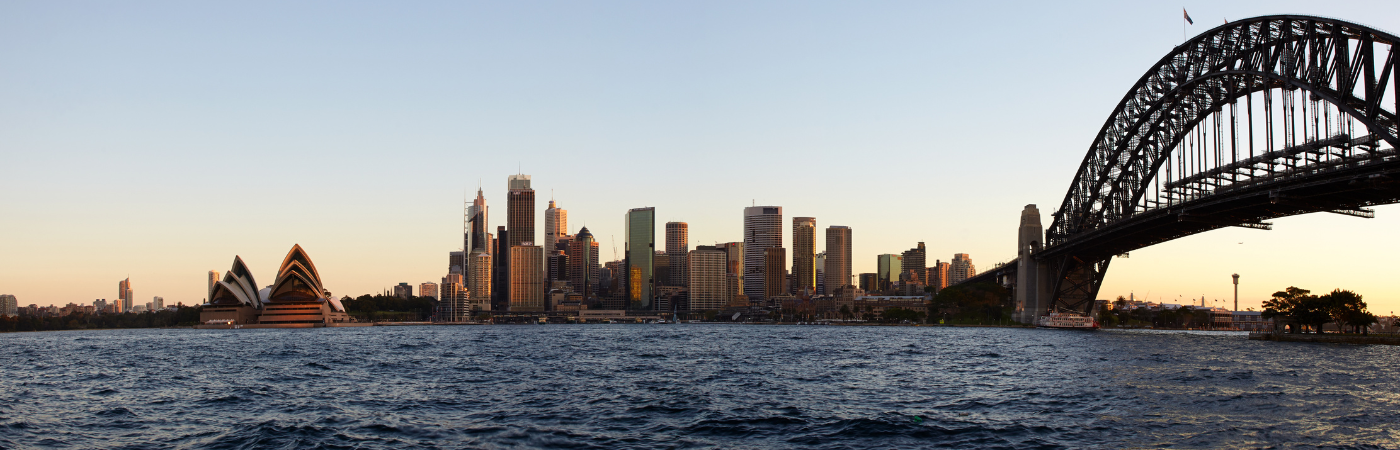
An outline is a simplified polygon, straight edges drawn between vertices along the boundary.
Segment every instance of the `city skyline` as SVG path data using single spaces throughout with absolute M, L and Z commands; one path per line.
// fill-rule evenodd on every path
M 817 218 L 819 254 L 828 224 L 853 228 L 852 274 L 876 272 L 876 257 L 927 242 L 929 264 L 967 252 L 981 271 L 1014 258 L 1016 225 L 1023 205 L 1038 204 L 1048 223 L 1091 139 L 1125 89 L 1181 37 L 1178 6 L 1100 4 L 1032 5 L 1013 15 L 995 15 L 1013 36 L 988 38 L 1008 51 L 976 56 L 946 44 L 995 13 L 989 6 L 892 4 L 874 7 L 717 5 L 698 18 L 681 17 L 692 7 L 652 5 L 634 17 L 620 7 L 593 14 L 566 7 L 538 16 L 510 7 L 431 5 L 385 11 L 358 5 L 316 20 L 319 11 L 287 5 L 284 18 L 264 19 L 244 8 L 219 6 L 101 7 L 91 16 L 76 16 L 43 4 L 0 6 L 0 55 L 15 64 L 1 74 L 1 163 L 16 170 L 0 182 L 0 198 L 10 219 L 0 226 L 0 294 L 13 294 L 21 304 L 58 305 L 113 298 L 110 285 L 130 274 L 140 297 L 193 304 L 206 297 L 208 270 L 223 270 L 235 253 L 266 271 L 295 242 L 315 251 L 336 296 L 379 292 L 400 283 L 436 282 L 442 275 L 442 253 L 461 247 L 459 196 L 481 184 L 487 204 L 497 205 L 499 226 L 508 173 L 526 173 L 570 210 L 569 234 L 587 225 L 599 243 L 600 264 L 624 246 L 622 215 L 629 209 L 654 204 L 657 223 L 687 221 L 690 247 L 743 240 L 741 207 L 781 205 L 788 216 Z M 1400 308 L 1400 289 L 1388 282 L 1384 254 L 1400 250 L 1388 231 L 1400 225 L 1400 207 L 1376 207 L 1376 220 L 1319 214 L 1276 220 L 1274 231 L 1222 229 L 1142 249 L 1114 261 L 1099 298 L 1130 295 L 1153 301 L 1232 298 L 1231 273 L 1241 273 L 1241 307 L 1250 307 L 1291 284 L 1321 293 L 1339 287 L 1358 291 L 1380 314 Z M 1394 5 L 1253 2 L 1228 5 L 1186 4 L 1199 21 L 1185 30 L 1192 36 L 1225 19 L 1286 12 L 1362 18 L 1382 30 L 1400 31 L 1400 14 L 1376 14 Z M 232 13 L 231 23 L 265 26 L 265 36 L 178 20 L 209 9 Z M 1029 105 L 1043 117 L 1009 133 L 994 125 L 1006 105 Z M 355 39 L 356 25 L 381 12 L 386 30 L 404 31 L 420 21 L 422 31 Z M 1060 36 L 1066 47 L 1015 51 L 1014 41 L 1041 34 Z M 1043 88 L 1015 82 L 1022 65 L 1055 68 L 1042 74 Z M 422 176 L 388 177 L 385 168 L 420 166 Z M 633 76 L 579 55 L 592 55 L 641 72 Z M 432 19 L 433 12 L 482 26 L 459 33 L 460 23 Z M 674 30 L 654 29 L 638 17 L 665 17 Z M 381 66 L 410 68 L 364 70 L 354 49 Z M 245 212 L 235 221 L 217 204 L 233 201 Z M 943 62 L 971 58 L 986 66 L 945 68 Z M 534 207 L 535 227 L 542 230 L 543 208 Z M 1068 93 L 1081 97 L 1075 106 L 1060 105 Z M 525 39 L 550 24 L 562 29 Z M 925 172 L 894 171 L 911 163 Z M 1092 21 L 1085 31 L 1065 24 Z M 306 25 L 328 37 L 308 36 Z

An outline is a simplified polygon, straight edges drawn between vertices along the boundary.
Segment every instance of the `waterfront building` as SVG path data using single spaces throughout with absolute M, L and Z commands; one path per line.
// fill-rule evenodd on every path
M 949 267 L 949 280 L 948 285 L 956 284 L 961 282 L 976 275 L 975 267 L 970 259 L 970 255 L 963 253 L 956 253 Z
M 18 316 L 19 307 L 16 296 L 9 294 L 0 294 L 0 315 L 11 316 Z M 105 306 L 105 299 L 103 303 Z
M 510 275 L 509 311 L 544 311 L 545 301 L 545 286 L 543 270 L 543 247 L 534 245 L 517 245 L 510 248 L 510 258 L 511 262 Z
M 764 290 L 763 300 L 769 300 L 781 295 L 787 294 L 786 283 L 787 278 L 786 257 L 786 249 L 779 247 L 764 248 Z
M 926 258 L 927 252 L 924 242 L 918 242 L 916 247 L 902 253 L 901 269 L 901 273 L 912 273 L 913 278 L 909 281 L 914 281 L 920 284 L 928 284 L 926 269 Z
M 582 294 L 585 301 L 592 299 L 596 294 L 595 289 L 600 280 L 598 255 L 599 245 L 587 228 L 583 227 L 569 244 L 569 277 L 570 285 L 575 292 Z
M 687 276 L 689 310 L 693 311 L 716 310 L 722 309 L 730 300 L 726 296 L 728 292 L 727 253 L 722 247 L 698 245 L 691 251 L 686 259 L 688 267 Z
M 439 292 L 439 287 L 437 283 L 429 282 L 425 282 L 419 284 L 419 295 L 423 297 L 430 297 L 436 300 L 441 300 Z
M 254 277 L 240 258 L 236 256 L 232 267 L 210 291 L 208 302 L 204 304 L 200 316 L 201 322 L 236 325 L 253 324 L 272 327 L 309 327 L 352 322 L 338 299 L 329 298 L 313 263 L 299 245 L 294 245 L 282 262 L 275 283 L 259 292 Z
M 670 272 L 666 283 L 672 286 L 687 286 L 688 278 L 686 271 L 688 267 L 686 260 L 689 251 L 688 238 L 688 222 L 668 222 L 665 224 L 666 242 L 665 251 L 668 256 Z
M 469 303 L 470 293 L 463 288 L 459 274 L 450 274 L 441 285 L 442 290 L 438 310 L 438 320 L 449 322 L 460 322 L 469 320 L 472 313 Z
M 651 207 L 630 209 L 625 219 L 626 230 L 625 253 L 627 283 L 626 288 L 627 310 L 648 311 L 653 309 L 653 296 L 655 267 L 654 263 L 655 239 L 655 209 Z
M 852 229 L 845 226 L 832 226 L 827 228 L 826 235 L 826 255 L 824 279 L 825 286 L 824 293 L 828 295 L 835 295 L 837 289 L 850 285 L 852 272 L 852 257 L 851 253 L 852 245 Z
M 778 206 L 744 207 L 744 271 L 744 293 L 752 299 L 761 300 L 764 293 L 765 249 L 782 247 L 782 208 Z
M 794 281 L 792 290 L 800 294 L 810 290 L 815 294 L 816 288 L 816 249 L 815 245 L 816 235 L 816 220 L 812 217 L 794 217 L 792 226 L 793 242 L 792 273 Z
M 899 274 L 903 272 L 902 265 L 902 255 L 882 254 L 877 256 L 877 283 L 873 287 L 874 291 L 886 291 L 890 289 L 892 282 L 898 281 Z M 862 289 L 873 292 L 871 287 L 862 285 Z
M 567 210 L 557 207 L 556 201 L 551 199 L 545 212 L 544 249 L 548 252 L 552 252 L 556 250 L 556 245 L 559 239 L 564 238 L 567 234 Z

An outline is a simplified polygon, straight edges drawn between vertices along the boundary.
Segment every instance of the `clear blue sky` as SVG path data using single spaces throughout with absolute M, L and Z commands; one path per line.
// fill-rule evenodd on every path
M 693 245 L 741 239 L 742 208 L 753 203 L 784 206 L 786 216 L 815 216 L 819 226 L 853 226 L 857 272 L 873 271 L 876 254 L 899 252 L 925 240 L 935 260 L 966 251 L 983 268 L 1012 257 L 1019 210 L 1034 202 L 1047 215 L 1059 203 L 1094 134 L 1129 86 L 1183 38 L 1179 2 L 969 2 L 960 6 L 925 2 L 9 2 L 0 5 L 0 292 L 42 305 L 116 298 L 116 282 L 131 275 L 137 298 L 196 303 L 203 299 L 207 270 L 224 270 L 240 254 L 264 284 L 271 283 L 283 255 L 296 242 L 306 248 L 335 295 L 360 295 L 401 282 L 437 281 L 446 272 L 447 252 L 460 247 L 461 197 L 481 183 L 492 206 L 493 226 L 503 223 L 506 176 L 520 169 L 534 177 L 541 212 L 551 194 L 569 211 L 571 230 L 585 224 L 601 239 L 606 260 L 627 208 L 655 206 L 659 221 L 688 221 Z M 1230 272 L 1242 273 L 1242 306 L 1255 306 L 1270 293 L 1293 284 L 1320 291 L 1342 286 L 1360 291 L 1381 314 L 1400 306 L 1389 255 L 1399 252 L 1400 208 L 1381 207 L 1375 220 L 1312 215 L 1276 221 L 1276 231 L 1221 230 L 1142 250 L 1114 263 L 1101 295 L 1228 298 Z M 1284 13 L 1328 15 L 1400 32 L 1400 4 L 1393 2 L 1196 2 L 1184 4 L 1196 20 L 1191 35 L 1230 19 Z

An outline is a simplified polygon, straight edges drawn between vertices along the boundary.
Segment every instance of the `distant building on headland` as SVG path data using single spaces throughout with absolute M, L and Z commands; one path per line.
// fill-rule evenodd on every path
M 201 326 L 243 326 L 263 328 L 301 328 L 335 326 L 344 326 L 353 322 L 338 299 L 329 296 L 312 262 L 299 245 L 294 245 L 284 259 L 277 273 L 276 281 L 269 287 L 259 290 L 252 273 L 237 255 L 231 268 L 209 292 L 209 298 L 200 315 Z

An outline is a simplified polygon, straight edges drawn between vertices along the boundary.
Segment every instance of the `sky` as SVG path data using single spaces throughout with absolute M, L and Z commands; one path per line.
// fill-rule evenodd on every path
M 571 232 L 586 225 L 600 241 L 602 260 L 623 249 L 623 214 L 630 208 L 655 206 L 659 222 L 688 221 L 691 245 L 741 240 L 743 206 L 782 205 L 788 246 L 792 216 L 815 216 L 819 227 L 852 226 L 855 273 L 874 272 L 876 257 L 927 243 L 930 262 L 967 252 L 981 269 L 1013 258 L 1020 210 L 1038 204 L 1047 226 L 1095 135 L 1130 86 L 1183 39 L 1182 5 L 1197 22 L 1184 28 L 1192 36 L 1230 19 L 1275 14 L 1321 14 L 1400 33 L 1400 2 L 1270 1 L 1169 3 L 1151 2 L 605 2 L 115 2 L 9 1 L 0 3 L 0 272 L 0 293 L 14 294 L 23 306 L 115 299 L 117 282 L 130 276 L 136 298 L 195 304 L 204 300 L 208 270 L 226 271 L 237 254 L 266 286 L 293 243 L 304 247 L 335 296 L 376 293 L 397 283 L 437 282 L 447 271 L 448 252 L 461 248 L 463 198 L 483 188 L 495 226 L 504 224 L 506 177 L 517 172 L 533 176 L 540 231 L 550 197 L 567 210 Z M 1099 296 L 1177 302 L 1232 299 L 1230 273 L 1241 273 L 1240 308 L 1257 307 L 1272 293 L 1292 285 L 1322 292 L 1341 287 L 1359 292 L 1380 315 L 1400 308 L 1393 258 L 1400 250 L 1400 206 L 1382 206 L 1373 220 L 1320 213 L 1276 220 L 1273 231 L 1222 229 L 1142 249 L 1113 261 Z

